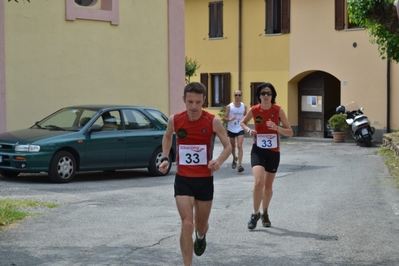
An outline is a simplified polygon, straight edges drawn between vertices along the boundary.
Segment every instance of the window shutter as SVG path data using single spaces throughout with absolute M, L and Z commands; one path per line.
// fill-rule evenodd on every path
M 209 38 L 215 37 L 216 35 L 214 24 L 215 22 L 215 7 L 214 9 L 215 4 L 213 3 L 209 3 L 208 8 L 209 6 Z
M 281 32 L 284 33 L 289 33 L 290 31 L 290 0 L 282 0 L 282 11 Z
M 345 26 L 345 0 L 335 0 L 335 30 L 343 30 Z
M 217 21 L 217 29 L 216 36 L 219 37 L 223 37 L 223 2 L 217 2 L 216 5 Z
M 271 0 L 265 0 L 265 6 L 266 8 L 265 12 L 266 16 L 266 27 L 265 34 L 273 34 L 273 1 Z
M 230 73 L 223 73 L 221 74 L 223 82 L 222 99 L 221 103 L 225 105 L 229 104 L 230 102 L 230 90 L 231 92 L 230 83 Z
M 205 94 L 206 98 L 205 101 L 203 105 L 203 107 L 208 107 L 209 105 L 208 99 L 209 94 L 208 90 L 209 92 L 208 86 L 209 88 L 208 83 L 208 73 L 201 73 L 200 76 L 200 81 L 206 88 L 206 96 Z

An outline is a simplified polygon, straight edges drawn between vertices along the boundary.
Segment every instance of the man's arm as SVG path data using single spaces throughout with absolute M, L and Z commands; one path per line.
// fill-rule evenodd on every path
M 230 105 L 227 105 L 225 111 L 225 113 L 223 117 L 223 121 L 228 122 L 232 121 L 231 120 L 229 117 L 230 109 Z
M 229 140 L 226 133 L 225 129 L 222 124 L 220 118 L 219 120 L 216 116 L 213 121 L 213 129 L 216 134 L 220 140 L 223 146 L 223 150 L 220 154 L 218 158 L 211 160 L 208 164 L 208 168 L 214 171 L 219 170 L 224 161 L 230 156 L 232 148 Z
M 162 141 L 162 150 L 163 156 L 168 157 L 169 157 L 169 153 L 172 145 L 174 128 L 174 115 L 170 116 L 168 120 L 168 124 L 164 135 Z M 165 174 L 168 168 L 168 164 L 172 162 L 170 162 L 165 160 L 159 166 L 159 170 Z

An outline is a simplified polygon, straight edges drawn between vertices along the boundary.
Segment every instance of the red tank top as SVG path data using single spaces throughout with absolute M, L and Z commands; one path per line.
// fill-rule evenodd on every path
M 279 135 L 277 131 L 269 129 L 266 124 L 269 119 L 279 126 L 279 112 L 281 107 L 277 105 L 273 104 L 268 110 L 263 110 L 260 103 L 256 105 L 251 107 L 254 123 L 255 121 L 255 129 L 258 135 L 254 138 L 254 142 L 257 146 L 277 152 L 279 151 L 280 141 Z
M 186 110 L 178 114 L 174 115 L 174 126 L 177 138 L 177 174 L 182 176 L 191 178 L 204 177 L 212 177 L 212 172 L 208 167 L 208 163 L 212 158 L 215 136 L 213 129 L 213 120 L 215 115 L 202 110 L 202 115 L 197 121 L 190 121 Z

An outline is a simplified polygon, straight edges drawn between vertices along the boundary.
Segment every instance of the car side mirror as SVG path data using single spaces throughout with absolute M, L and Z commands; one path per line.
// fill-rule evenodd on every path
M 97 132 L 102 131 L 102 126 L 100 125 L 93 125 L 93 127 L 92 125 L 88 131 L 89 133 L 93 132 Z

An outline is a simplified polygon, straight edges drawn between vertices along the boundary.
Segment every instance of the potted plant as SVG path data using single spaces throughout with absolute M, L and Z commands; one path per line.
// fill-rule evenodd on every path
M 222 106 L 218 114 L 218 115 L 221 120 L 223 125 L 227 132 L 227 125 L 228 125 L 226 121 L 223 120 L 226 110 L 226 106 Z
M 341 114 L 334 114 L 328 121 L 329 125 L 333 130 L 332 135 L 333 133 L 333 138 L 335 142 L 344 142 L 345 140 L 346 130 L 348 127 L 348 125 L 346 121 L 346 114 L 339 113 Z

